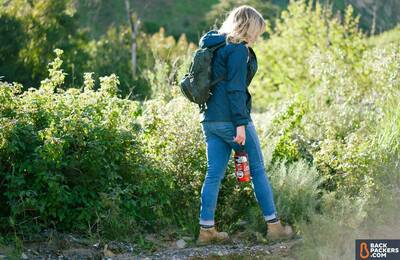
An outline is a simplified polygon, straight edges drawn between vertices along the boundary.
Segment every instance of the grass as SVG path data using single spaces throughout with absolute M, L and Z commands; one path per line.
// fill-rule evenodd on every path
M 13 237 L 8 237 L 0 236 L 0 255 L 4 255 L 8 257 L 10 258 L 8 259 L 20 259 L 23 247 L 21 239 L 17 236 Z

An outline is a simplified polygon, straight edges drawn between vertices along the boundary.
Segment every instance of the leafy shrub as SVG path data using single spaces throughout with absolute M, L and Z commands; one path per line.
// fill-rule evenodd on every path
M 300 101 L 294 101 L 285 106 L 283 110 L 274 117 L 271 127 L 272 134 L 276 135 L 277 141 L 273 151 L 272 158 L 272 163 L 277 162 L 275 161 L 285 160 L 289 163 L 296 161 L 302 159 L 300 158 L 308 159 L 307 148 L 300 134 L 302 129 L 302 124 L 301 124 L 303 115 L 306 113 L 306 107 L 305 102 Z
M 290 100 L 297 95 L 309 97 L 313 94 L 312 90 L 317 86 L 319 80 L 309 75 L 309 66 L 305 61 L 317 50 L 322 52 L 329 49 L 340 49 L 343 54 L 343 63 L 354 65 L 356 64 L 365 47 L 364 37 L 357 28 L 358 19 L 352 17 L 353 13 L 351 6 L 348 7 L 342 24 L 338 18 L 333 15 L 331 9 L 323 7 L 320 3 L 316 3 L 314 9 L 312 4 L 307 4 L 307 1 L 302 0 L 291 3 L 287 11 L 283 11 L 280 18 L 276 20 L 276 25 L 274 29 L 267 29 L 270 37 L 267 41 L 261 42 L 256 47 L 256 53 L 263 54 L 258 57 L 261 70 L 256 76 L 253 84 L 254 88 L 254 94 L 255 108 L 263 111 L 272 106 L 280 104 L 280 100 L 284 101 Z
M 180 96 L 168 102 L 161 99 L 152 100 L 145 103 L 143 107 L 143 115 L 140 119 L 143 131 L 142 138 L 146 144 L 145 148 L 148 158 L 156 168 L 162 168 L 172 179 L 174 194 L 171 198 L 174 212 L 175 220 L 178 225 L 190 230 L 193 234 L 197 233 L 200 204 L 200 196 L 202 184 L 207 170 L 207 165 L 204 139 L 199 120 L 198 108 Z M 244 218 L 248 209 L 256 204 L 250 184 L 240 186 L 233 175 L 233 165 L 231 160 L 220 190 L 216 215 L 217 224 L 228 228 Z
M 182 77 L 187 71 L 191 60 L 191 56 L 195 48 L 194 44 L 187 42 L 186 36 L 183 33 L 177 41 L 171 36 L 166 36 L 164 28 L 160 28 L 159 32 L 144 38 L 143 41 L 149 51 L 149 63 L 144 71 L 143 76 L 149 84 L 151 91 L 151 98 L 161 98 L 167 100 L 177 97 L 180 92 L 179 88 L 177 86 Z
M 161 210 L 167 208 L 168 201 L 165 196 L 169 191 L 169 181 L 162 175 L 158 177 L 159 170 L 151 168 L 143 158 L 140 139 L 138 139 L 139 126 L 137 119 L 141 111 L 138 103 L 116 97 L 119 81 L 115 75 L 100 78 L 101 85 L 98 91 L 92 90 L 94 84 L 89 73 L 85 77 L 85 85 L 82 92 L 77 89 L 69 89 L 65 91 L 58 88 L 64 83 L 64 73 L 60 69 L 62 62 L 60 58 L 62 51 L 56 50 L 57 57 L 50 67 L 50 77 L 43 81 L 40 90 L 32 89 L 21 94 L 19 85 L 1 83 L 0 96 L 2 100 L 1 112 L 2 118 L 0 156 L 1 195 L 4 200 L 2 217 L 11 216 L 19 231 L 26 227 L 55 226 L 61 229 L 87 231 L 101 231 L 107 227 L 120 227 L 116 231 L 130 232 L 124 224 L 139 221 L 146 227 L 156 224 L 162 224 Z M 161 188 L 165 193 L 157 193 L 153 187 Z
M 399 49 L 394 46 L 379 50 L 375 49 L 364 52 L 357 66 L 346 65 L 332 57 L 336 56 L 330 53 L 338 50 L 328 51 L 319 58 L 310 62 L 316 70 L 312 71 L 313 75 L 321 81 L 320 89 L 316 97 L 310 104 L 310 111 L 304 117 L 306 139 L 314 139 L 312 154 L 319 168 L 327 178 L 327 188 L 331 190 L 340 189 L 346 193 L 355 195 L 365 188 L 369 189 L 373 184 L 373 163 L 378 154 L 370 147 L 374 141 L 374 133 L 377 129 L 377 123 L 382 121 L 382 111 L 385 104 L 392 96 L 396 96 L 395 91 L 398 87 L 398 71 L 400 67 L 398 61 Z M 319 125 L 318 129 L 314 125 Z
M 19 66 L 19 69 L 15 71 L 2 71 L 2 73 L 7 72 L 6 77 L 6 81 L 15 81 L 23 83 L 24 87 L 38 86 L 40 82 L 46 75 L 45 67 L 52 59 L 52 51 L 56 48 L 61 48 L 65 51 L 64 58 L 67 62 L 64 65 L 65 70 L 70 76 L 66 81 L 66 85 L 82 84 L 83 69 L 88 56 L 84 50 L 83 45 L 87 40 L 85 32 L 79 29 L 74 2 L 70 0 L 50 1 L 46 1 L 42 0 L 33 2 L 27 2 L 18 0 L 7 3 L 2 3 L 2 7 L 0 11 L 0 15 L 11 16 L 18 24 L 15 29 L 19 28 L 24 32 L 19 34 L 17 38 L 12 39 L 12 45 L 19 46 L 17 54 L 18 58 L 12 59 L 10 56 L 4 64 L 11 67 Z M 1 28 L 6 23 L 2 23 Z
M 302 158 L 314 163 L 322 174 L 324 182 L 324 188 L 331 191 L 339 189 L 346 194 L 358 195 L 364 188 L 368 190 L 374 186 L 373 175 L 375 174 L 372 166 L 376 153 L 370 150 L 376 125 L 382 118 L 382 108 L 388 97 L 392 96 L 399 83 L 398 45 L 390 45 L 384 48 L 368 48 L 365 37 L 357 28 L 358 19 L 352 17 L 352 9 L 349 7 L 342 23 L 332 15 L 331 11 L 317 3 L 314 9 L 303 0 L 291 4 L 287 12 L 283 12 L 274 31 L 270 31 L 271 38 L 259 45 L 260 67 L 264 66 L 254 83 L 254 94 L 258 109 L 264 110 L 267 103 L 272 111 L 283 111 L 274 115 L 274 119 L 269 127 L 268 142 L 271 152 L 271 162 L 283 159 L 290 163 Z

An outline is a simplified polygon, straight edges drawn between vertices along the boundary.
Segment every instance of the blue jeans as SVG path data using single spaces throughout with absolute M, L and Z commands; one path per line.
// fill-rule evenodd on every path
M 208 164 L 207 174 L 204 181 L 201 194 L 200 225 L 214 225 L 214 217 L 219 189 L 229 160 L 230 159 L 232 150 L 237 150 L 241 147 L 233 140 L 236 135 L 236 127 L 230 122 L 202 122 L 202 127 L 206 143 L 207 160 Z M 264 163 L 259 141 L 253 122 L 251 120 L 246 127 L 246 134 L 245 149 L 249 157 L 250 172 L 253 189 L 257 200 L 262 210 L 265 220 L 269 220 L 276 217 L 276 211 L 273 197 L 273 193 L 267 176 L 265 170 Z

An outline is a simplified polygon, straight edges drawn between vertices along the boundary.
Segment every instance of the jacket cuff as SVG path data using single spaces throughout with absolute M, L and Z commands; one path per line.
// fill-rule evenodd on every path
M 247 119 L 242 119 L 235 121 L 234 124 L 235 127 L 242 126 L 242 125 L 246 126 L 249 122 L 249 120 Z

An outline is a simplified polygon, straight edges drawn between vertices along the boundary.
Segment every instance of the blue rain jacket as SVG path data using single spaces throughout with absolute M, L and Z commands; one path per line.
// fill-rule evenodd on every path
M 213 57 L 212 66 L 212 78 L 214 79 L 224 75 L 225 79 L 216 84 L 211 91 L 212 94 L 206 104 L 208 108 L 201 114 L 201 122 L 206 121 L 231 121 L 235 126 L 246 125 L 251 121 L 251 96 L 248 90 L 248 87 L 257 70 L 257 61 L 256 56 L 251 47 L 245 47 L 246 42 L 236 43 L 227 42 L 225 46 L 216 50 Z M 216 30 L 211 30 L 201 37 L 199 43 L 199 47 L 210 47 L 227 40 L 225 34 L 219 34 Z

